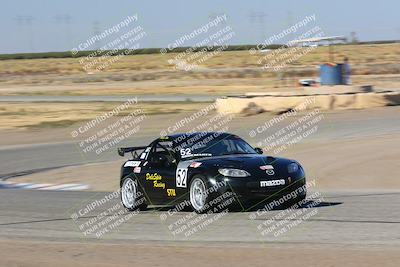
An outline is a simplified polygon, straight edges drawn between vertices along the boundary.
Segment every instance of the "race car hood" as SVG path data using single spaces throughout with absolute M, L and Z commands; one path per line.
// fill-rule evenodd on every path
M 194 160 L 197 162 L 201 162 L 204 167 L 227 168 L 231 168 L 242 169 L 247 171 L 254 175 L 257 175 L 261 173 L 265 173 L 265 169 L 263 170 L 263 166 L 267 166 L 274 169 L 276 174 L 281 174 L 279 175 L 287 174 L 287 165 L 295 161 L 283 158 L 279 158 L 268 156 L 256 154 L 239 154 L 237 155 L 230 155 L 214 157 L 198 159 Z

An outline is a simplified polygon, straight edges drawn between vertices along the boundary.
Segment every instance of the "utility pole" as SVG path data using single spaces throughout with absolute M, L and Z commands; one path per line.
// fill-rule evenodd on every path
M 17 23 L 17 25 L 21 28 L 23 32 L 26 31 L 28 32 L 24 35 L 26 35 L 28 40 L 27 41 L 30 52 L 34 52 L 35 50 L 33 36 L 33 27 L 32 25 L 35 19 L 33 16 L 29 15 L 17 15 L 15 19 Z
M 99 35 L 101 33 L 100 29 L 100 25 L 99 21 L 94 21 L 93 24 L 93 36 Z M 101 48 L 101 42 L 100 40 L 96 40 L 92 49 L 88 49 L 91 50 L 96 50 Z
M 71 25 L 72 17 L 68 14 L 62 14 L 55 16 L 56 23 L 65 25 L 64 30 L 66 41 L 66 42 L 69 46 L 68 50 L 69 48 L 70 50 L 73 46 L 73 42 L 71 30 Z
M 226 13 L 221 12 L 219 13 L 213 12 L 208 15 L 208 20 L 211 21 L 215 20 L 218 16 L 219 17 L 226 15 Z M 226 21 L 222 21 L 221 23 L 222 25 L 226 25 Z
M 261 11 L 259 12 L 253 11 L 252 10 L 248 16 L 250 20 L 251 27 L 255 29 L 256 34 L 255 35 L 257 36 L 257 30 L 259 35 L 260 41 L 257 41 L 257 37 L 256 38 L 256 43 L 262 43 L 266 38 L 265 29 L 266 31 L 265 24 L 265 19 L 267 16 L 267 14 Z

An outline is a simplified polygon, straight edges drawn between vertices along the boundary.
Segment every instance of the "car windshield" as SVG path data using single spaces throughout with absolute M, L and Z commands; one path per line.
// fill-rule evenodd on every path
M 198 139 L 196 140 L 190 140 L 189 138 L 177 146 L 181 159 L 187 159 L 197 157 L 220 156 L 224 155 L 243 154 L 255 154 L 257 153 L 252 147 L 239 137 L 231 135 L 229 136 L 224 135 L 224 136 L 205 135 L 200 138 L 195 138 L 191 135 L 191 139 Z

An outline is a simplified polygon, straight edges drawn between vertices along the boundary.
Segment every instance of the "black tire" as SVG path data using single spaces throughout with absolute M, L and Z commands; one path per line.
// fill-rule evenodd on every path
M 232 208 L 233 204 L 236 200 L 233 194 L 229 192 L 223 194 L 219 193 L 217 185 L 213 186 L 208 181 L 203 175 L 196 175 L 190 180 L 189 193 L 189 202 L 191 207 L 193 211 L 200 214 L 207 213 L 218 213 L 223 211 L 229 208 Z M 192 194 L 193 186 L 196 182 L 200 182 L 203 184 L 207 194 L 204 201 L 204 205 L 201 209 L 195 205 Z
M 121 188 L 120 192 L 121 198 L 121 202 L 125 209 L 129 211 L 142 210 L 146 210 L 148 205 L 144 195 L 143 190 L 139 184 L 136 178 L 135 178 L 131 176 L 125 176 L 121 181 Z M 131 203 L 127 199 L 128 196 L 124 193 L 129 193 L 126 187 L 128 183 L 132 183 L 132 184 L 135 188 L 135 193 L 132 194 L 133 199 L 131 199 L 132 203 Z

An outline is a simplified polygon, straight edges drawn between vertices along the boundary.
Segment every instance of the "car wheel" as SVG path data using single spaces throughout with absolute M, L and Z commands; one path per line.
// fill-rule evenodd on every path
M 207 183 L 206 179 L 201 176 L 196 176 L 191 180 L 189 192 L 190 202 L 190 203 L 193 209 L 196 213 L 204 213 L 208 210 L 209 206 L 208 204 L 209 200 L 209 196 L 207 192 L 209 192 Z
M 123 205 L 127 210 L 131 211 L 139 209 L 140 210 L 144 210 L 147 208 L 147 204 L 145 200 L 144 196 L 141 192 L 136 179 L 129 177 L 125 177 L 122 182 L 121 191 L 121 201 Z

